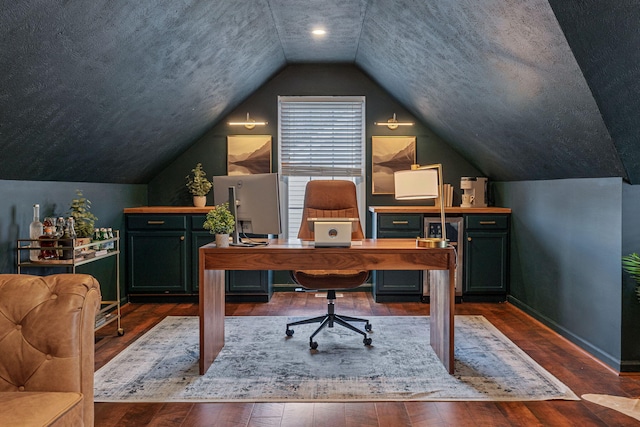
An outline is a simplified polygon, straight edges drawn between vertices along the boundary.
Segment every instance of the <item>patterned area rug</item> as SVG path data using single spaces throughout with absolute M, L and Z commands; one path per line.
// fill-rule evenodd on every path
M 198 317 L 168 317 L 95 373 L 95 402 L 128 402 L 323 401 L 392 401 L 396 400 L 441 401 L 519 401 L 556 399 L 579 400 L 575 394 L 518 348 L 482 316 L 455 316 L 455 375 L 449 375 L 429 345 L 429 317 L 371 317 L 373 345 L 369 347 L 363 345 L 361 336 L 338 326 L 321 332 L 315 338 L 319 345 L 318 350 L 309 350 L 309 336 L 315 325 L 297 326 L 293 337 L 287 338 L 284 332 L 288 317 L 257 317 L 241 316 L 225 318 L 225 346 L 204 377 L 198 375 Z

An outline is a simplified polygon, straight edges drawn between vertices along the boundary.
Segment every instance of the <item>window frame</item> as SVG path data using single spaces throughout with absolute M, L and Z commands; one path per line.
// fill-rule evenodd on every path
M 366 96 L 278 96 L 278 157 L 277 161 L 278 167 L 278 173 L 280 177 L 280 197 L 281 201 L 283 238 L 297 238 L 297 228 L 294 235 L 289 235 L 289 176 L 309 176 L 309 180 L 318 179 L 347 179 L 355 182 L 358 201 L 358 207 L 360 219 L 363 230 L 366 230 L 366 129 L 365 121 L 366 115 Z M 356 102 L 361 104 L 361 119 L 360 128 L 361 132 L 360 143 L 361 148 L 360 159 L 360 174 L 352 177 L 346 176 L 324 176 L 289 174 L 284 175 L 282 165 L 283 142 L 282 133 L 282 102 L 348 102 L 352 103 Z

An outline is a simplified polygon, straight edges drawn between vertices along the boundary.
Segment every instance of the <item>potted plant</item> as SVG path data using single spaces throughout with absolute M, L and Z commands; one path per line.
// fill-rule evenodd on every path
M 635 281 L 637 285 L 635 289 L 636 295 L 640 303 L 640 257 L 637 253 L 633 253 L 622 257 L 622 265 L 624 270 L 630 274 Z
M 91 201 L 84 197 L 81 190 L 76 190 L 77 198 L 73 199 L 70 206 L 69 215 L 74 218 L 74 227 L 77 237 L 76 243 L 79 245 L 90 243 L 94 230 L 95 223 L 98 219 L 94 214 L 90 212 L 91 206 Z
M 206 174 L 202 169 L 202 164 L 198 162 L 194 169 L 192 169 L 192 175 L 186 176 L 187 181 L 186 185 L 193 197 L 194 206 L 198 207 L 202 207 L 206 205 L 206 196 L 210 191 L 212 187 L 212 183 L 207 179 Z
M 203 228 L 210 231 L 209 232 L 215 235 L 215 239 L 217 247 L 225 247 L 229 246 L 229 234 L 235 230 L 235 217 L 230 213 L 228 201 L 224 203 L 216 206 L 207 213 L 205 221 L 203 224 Z

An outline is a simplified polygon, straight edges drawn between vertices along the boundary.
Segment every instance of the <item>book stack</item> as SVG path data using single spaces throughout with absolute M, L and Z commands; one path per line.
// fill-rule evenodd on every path
M 443 194 L 444 206 L 447 207 L 452 207 L 453 205 L 453 186 L 450 184 L 443 184 Z M 439 199 L 435 199 L 435 206 L 439 206 Z
M 103 325 L 108 321 L 112 314 L 103 312 L 98 312 L 96 316 L 95 327 L 96 328 L 97 328 Z

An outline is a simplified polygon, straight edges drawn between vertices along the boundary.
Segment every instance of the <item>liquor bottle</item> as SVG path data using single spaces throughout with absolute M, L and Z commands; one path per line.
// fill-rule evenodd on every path
M 71 238 L 75 240 L 77 238 L 77 234 L 75 230 L 75 221 L 74 217 L 70 216 L 67 223 L 68 225 L 69 233 L 71 237 Z
M 107 228 L 107 238 L 109 239 L 113 239 L 114 237 L 113 231 L 111 227 Z M 107 246 L 108 246 L 107 249 L 111 251 L 115 249 L 115 243 L 114 241 L 110 241 Z
M 76 236 L 73 217 L 69 217 L 66 223 L 64 231 L 63 236 L 60 241 L 61 246 L 63 246 L 62 255 L 60 259 L 69 260 L 74 258 L 74 248 Z
M 58 217 L 55 223 L 54 232 L 54 237 L 58 240 L 57 245 L 59 246 L 58 253 L 58 258 L 62 260 L 63 252 L 62 246 L 65 244 L 61 240 L 64 234 L 65 228 L 65 219 L 62 217 Z
M 108 239 L 107 229 L 103 227 L 104 228 L 100 228 L 100 240 L 104 240 L 103 241 Z M 107 250 L 108 248 L 108 243 L 103 243 L 102 245 L 101 243 L 100 249 Z
M 31 250 L 29 256 L 31 261 L 39 261 L 39 244 L 36 242 L 43 233 L 43 225 L 39 219 L 39 204 L 33 204 L 33 221 L 30 223 L 29 230 L 30 233 L 29 238 L 31 241 L 29 246 L 37 250 Z
M 62 217 L 58 217 L 57 222 L 56 220 L 55 233 L 56 237 L 60 238 L 64 233 L 65 225 L 65 219 Z
M 54 260 L 58 258 L 58 254 L 56 248 L 56 241 L 54 233 L 54 229 L 55 227 L 51 218 L 45 218 L 43 225 L 43 234 L 39 238 L 41 251 L 40 249 L 39 260 L 43 260 L 47 261 Z
M 100 228 L 96 228 L 95 227 L 92 241 L 95 243 L 103 240 L 102 234 Z M 97 244 L 91 247 L 93 248 L 93 249 L 97 251 L 103 249 L 103 244 Z

